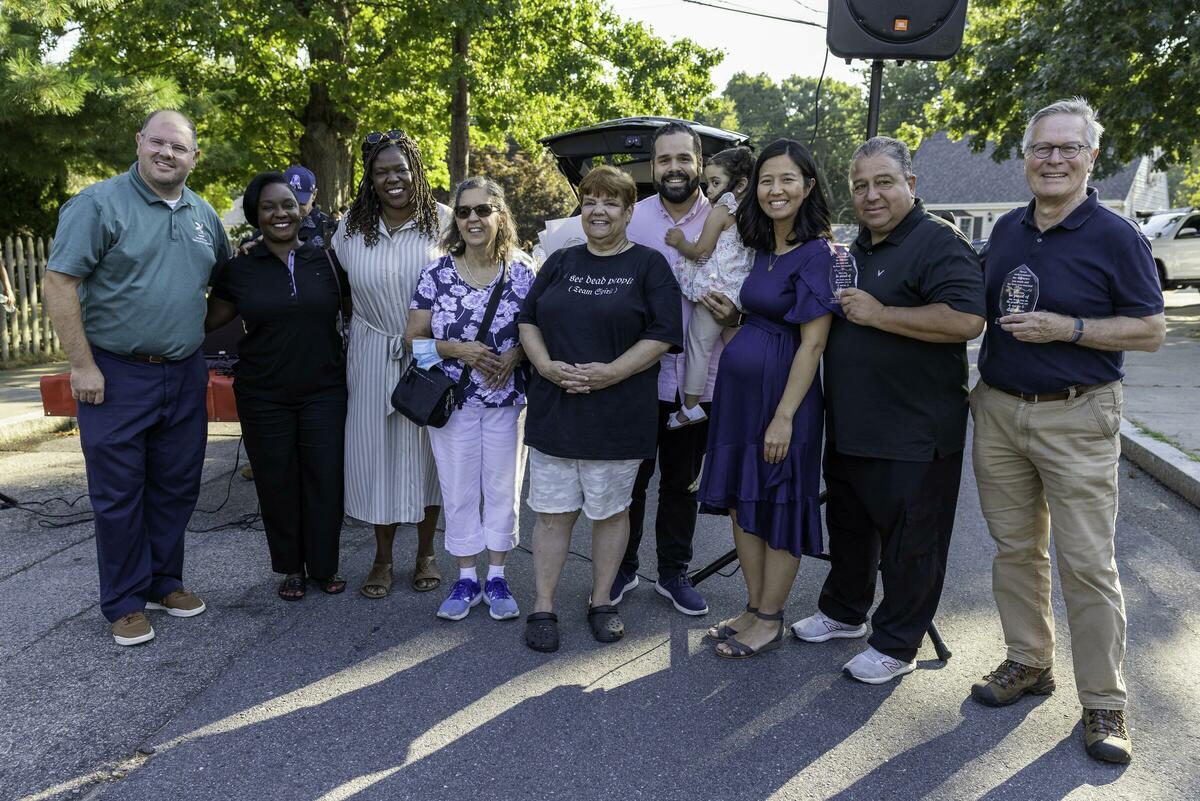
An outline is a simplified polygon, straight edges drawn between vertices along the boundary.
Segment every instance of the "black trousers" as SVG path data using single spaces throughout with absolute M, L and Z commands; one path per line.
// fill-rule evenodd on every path
M 929 462 L 911 462 L 848 456 L 826 447 L 824 472 L 828 496 L 825 514 L 832 567 L 821 592 L 818 608 L 828 617 L 853 626 L 864 622 L 875 596 L 877 570 L 882 572 L 884 597 L 872 617 L 872 633 L 868 643 L 878 651 L 903 661 L 912 661 L 935 614 L 940 598 L 958 498 L 963 452 L 937 457 Z
M 707 443 L 708 420 L 672 431 L 667 428 L 668 417 L 678 410 L 680 404 L 659 401 L 659 416 L 657 450 L 657 463 L 660 473 L 655 528 L 659 577 L 669 578 L 687 570 L 692 554 L 692 544 L 698 509 L 696 491 Z M 643 533 L 647 490 L 656 468 L 656 458 L 643 461 L 634 485 L 629 509 L 630 529 L 628 544 L 620 570 L 629 576 L 638 570 L 638 553 Z M 705 402 L 702 407 L 708 414 L 712 406 Z
M 343 479 L 344 431 L 347 399 L 345 386 L 313 393 L 287 402 L 268 401 L 238 393 L 234 389 L 246 449 L 253 471 L 273 569 L 277 573 L 305 573 L 320 580 L 334 576 L 338 569 L 340 537 L 343 517 Z

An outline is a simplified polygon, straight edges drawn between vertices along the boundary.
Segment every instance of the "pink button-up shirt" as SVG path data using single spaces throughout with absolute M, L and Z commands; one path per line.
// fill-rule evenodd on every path
M 638 202 L 626 232 L 627 238 L 632 242 L 655 249 L 665 257 L 678 278 L 679 263 L 684 259 L 675 248 L 665 244 L 666 231 L 678 226 L 689 241 L 695 241 L 699 236 L 711 205 L 703 193 L 698 193 L 698 198 L 689 211 L 677 221 L 671 217 L 657 194 Z M 680 390 L 683 381 L 685 366 L 685 354 L 665 354 L 661 359 L 658 381 L 658 395 L 660 400 L 668 402 L 681 401 Z M 701 400 L 710 402 L 723 343 L 718 340 L 710 358 L 707 382 Z M 693 304 L 683 298 L 683 333 L 686 340 Z

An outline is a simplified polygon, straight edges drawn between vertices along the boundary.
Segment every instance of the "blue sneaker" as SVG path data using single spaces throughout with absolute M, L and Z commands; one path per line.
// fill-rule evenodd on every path
M 482 592 L 479 582 L 468 579 L 459 579 L 452 585 L 449 595 L 439 608 L 436 614 L 438 618 L 457 621 L 467 617 L 472 607 L 478 604 L 482 597 Z
M 620 603 L 624 595 L 638 586 L 639 582 L 639 578 L 636 572 L 632 574 L 626 574 L 619 567 L 612 586 L 610 594 L 610 604 L 615 605 Z
M 675 609 L 684 614 L 694 616 L 700 616 L 708 613 L 709 608 L 705 600 L 693 586 L 685 570 L 676 576 L 664 578 L 660 576 L 659 580 L 655 583 L 655 590 L 661 595 L 670 599 Z
M 489 607 L 489 616 L 496 620 L 505 620 L 515 618 L 519 616 L 518 604 L 513 597 L 505 578 L 500 576 L 486 580 L 483 596 L 484 601 Z

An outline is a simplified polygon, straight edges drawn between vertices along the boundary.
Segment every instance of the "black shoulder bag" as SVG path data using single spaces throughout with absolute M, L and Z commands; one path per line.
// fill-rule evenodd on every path
M 390 395 L 393 408 L 418 425 L 439 428 L 444 426 L 455 409 L 461 407 L 472 367 L 465 364 L 460 378 L 456 383 L 436 367 L 426 370 L 419 367 L 414 357 Z M 506 277 L 502 271 L 491 294 L 476 340 L 481 342 L 488 333 L 499 303 Z

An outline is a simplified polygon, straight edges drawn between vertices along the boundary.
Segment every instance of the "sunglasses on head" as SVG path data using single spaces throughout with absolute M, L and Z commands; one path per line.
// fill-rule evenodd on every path
M 362 146 L 364 150 L 383 142 L 399 142 L 406 136 L 402 130 L 390 130 L 385 132 L 370 132 L 364 138 Z
M 494 212 L 499 210 L 491 204 L 481 204 L 474 206 L 457 206 L 454 210 L 455 216 L 460 219 L 468 219 L 473 211 L 479 218 L 485 218 L 489 216 Z

